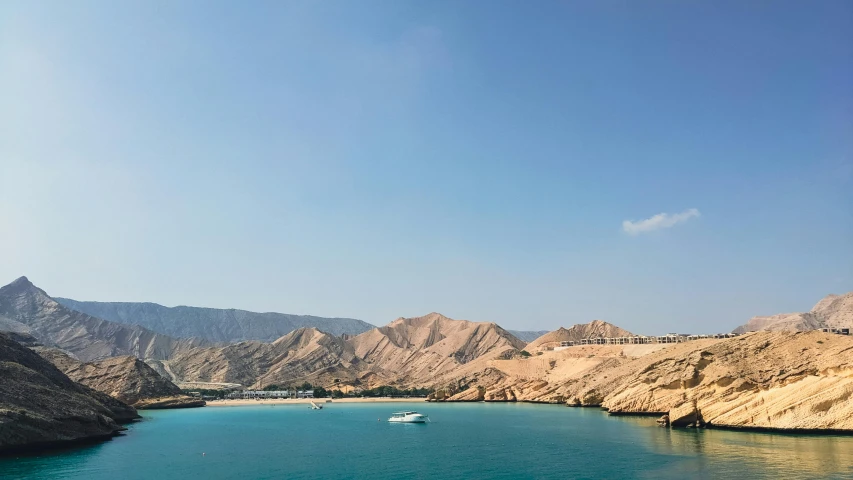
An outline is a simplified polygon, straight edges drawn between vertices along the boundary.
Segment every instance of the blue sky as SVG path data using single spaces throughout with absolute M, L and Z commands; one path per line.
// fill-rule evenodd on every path
M 807 310 L 824 295 L 853 290 L 853 5 L 847 1 L 795 2 L 406 2 L 1 2 L 0 17 L 0 277 L 4 283 L 24 274 L 51 294 L 84 300 L 141 301 L 361 318 L 376 324 L 436 310 L 454 318 L 495 321 L 510 329 L 551 329 L 601 318 L 638 333 L 724 331 L 755 315 Z

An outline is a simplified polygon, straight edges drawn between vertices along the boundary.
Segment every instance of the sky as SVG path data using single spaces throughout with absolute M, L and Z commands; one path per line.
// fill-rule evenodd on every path
M 511 329 L 541 330 L 602 319 L 639 334 L 728 331 L 755 315 L 809 310 L 823 295 L 853 291 L 853 3 L 845 0 L 752 2 L 614 1 L 253 1 L 97 1 L 55 2 L 6 0 L 0 10 L 0 285 L 24 275 L 50 294 L 82 300 L 133 301 L 359 318 L 375 324 L 436 311 L 452 318 L 494 322 Z

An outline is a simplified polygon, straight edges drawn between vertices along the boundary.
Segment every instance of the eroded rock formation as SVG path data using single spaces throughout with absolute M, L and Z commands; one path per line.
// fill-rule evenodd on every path
M 38 354 L 14 341 L 7 335 L 0 333 L 0 452 L 68 443 L 110 437 L 122 430 L 120 423 L 127 422 L 138 417 L 135 409 L 106 395 L 74 382 Z
M 147 364 L 133 356 L 114 357 L 94 362 L 80 362 L 57 348 L 35 348 L 39 354 L 51 362 L 73 380 L 100 392 L 107 394 L 138 409 L 203 407 L 206 403 L 201 399 L 182 394 L 180 388 L 159 374 Z

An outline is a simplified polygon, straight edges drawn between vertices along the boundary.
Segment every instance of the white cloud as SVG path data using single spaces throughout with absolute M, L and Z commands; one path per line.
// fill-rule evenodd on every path
M 622 226 L 623 231 L 631 235 L 636 235 L 661 229 L 672 227 L 679 223 L 685 222 L 691 218 L 700 216 L 698 209 L 693 208 L 683 212 L 674 214 L 662 213 L 657 214 L 649 218 L 637 221 L 631 221 L 627 220 L 623 221 Z

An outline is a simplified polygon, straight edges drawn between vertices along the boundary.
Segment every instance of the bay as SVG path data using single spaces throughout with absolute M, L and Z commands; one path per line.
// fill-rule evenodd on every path
M 735 478 L 754 479 L 805 478 L 853 479 L 853 437 L 834 435 L 795 435 L 716 430 L 673 430 L 657 427 L 651 417 L 611 417 L 599 410 L 547 405 L 519 404 L 333 403 L 318 412 L 301 405 L 226 407 L 142 412 L 144 420 L 130 425 L 127 434 L 103 443 L 37 455 L 0 458 L 0 479 L 82 479 L 91 480 L 140 479 L 355 479 L 436 479 L 558 479 L 702 479 Z M 390 424 L 385 420 L 393 411 L 415 409 L 430 416 L 430 424 Z

